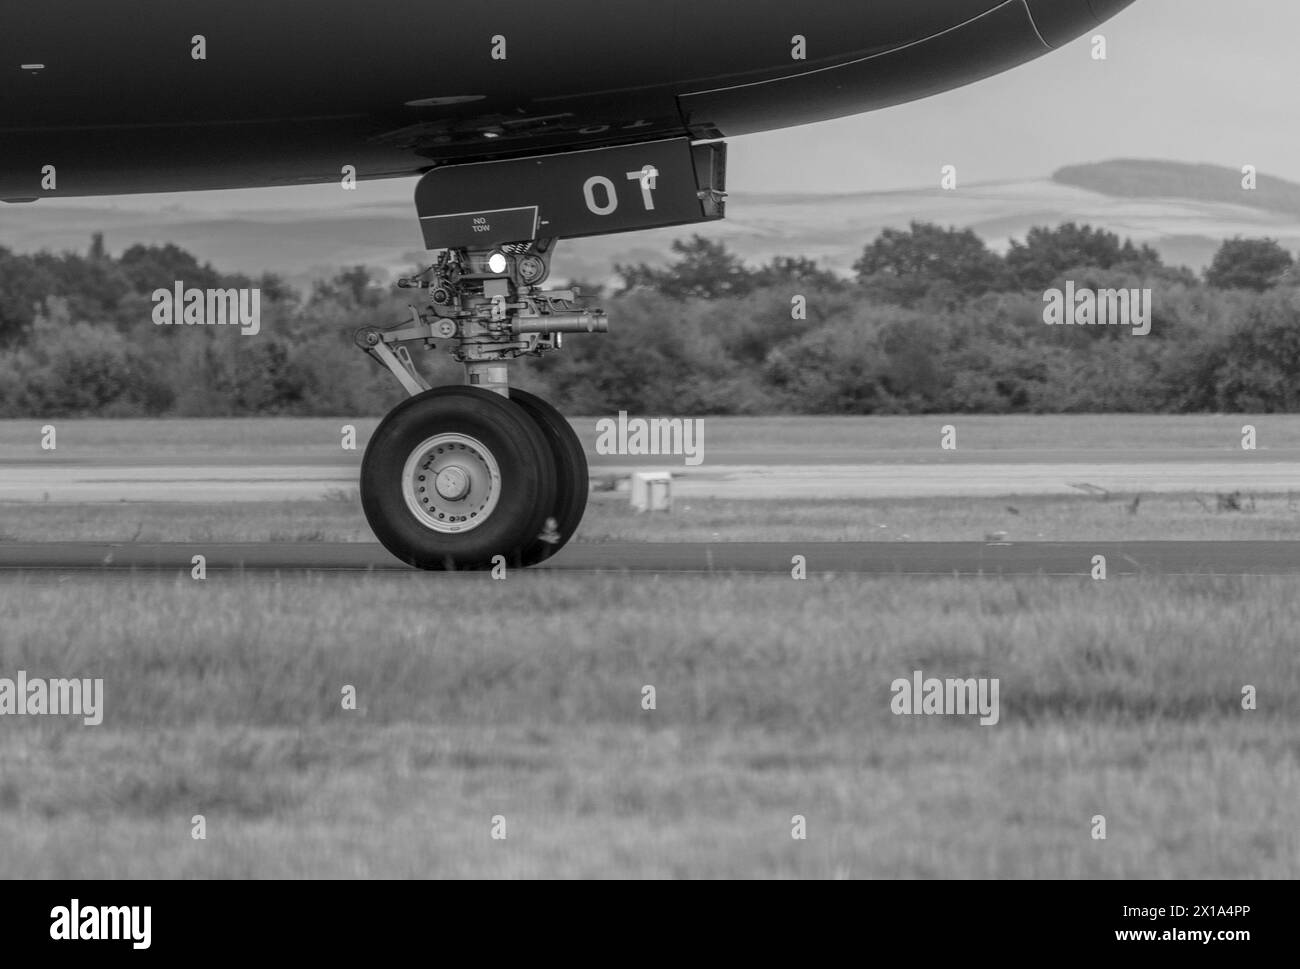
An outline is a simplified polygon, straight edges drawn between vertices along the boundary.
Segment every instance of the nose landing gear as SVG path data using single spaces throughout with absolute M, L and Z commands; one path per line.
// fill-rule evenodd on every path
M 394 374 L 412 396 L 385 417 L 369 442 L 361 467 L 361 498 L 366 517 L 379 540 L 401 561 L 429 570 L 487 569 L 501 561 L 520 568 L 541 563 L 565 545 L 580 524 L 588 495 L 588 470 L 584 450 L 570 424 L 551 406 L 534 395 L 509 387 L 508 363 L 516 357 L 559 349 L 564 333 L 607 331 L 605 314 L 576 308 L 577 291 L 539 289 L 549 272 L 550 243 L 543 241 L 480 250 L 449 249 L 422 274 L 398 285 L 427 290 L 428 306 L 413 310 L 411 319 L 390 329 L 364 328 L 357 333 L 357 344 Z M 430 388 L 411 360 L 408 346 L 421 343 L 431 348 L 443 345 L 466 367 L 467 386 Z

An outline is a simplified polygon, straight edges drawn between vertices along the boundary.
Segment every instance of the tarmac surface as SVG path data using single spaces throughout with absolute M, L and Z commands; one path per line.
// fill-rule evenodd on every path
M 1093 451 L 985 452 L 938 460 L 901 460 L 896 453 L 878 461 L 827 453 L 784 464 L 778 456 L 730 452 L 697 468 L 683 466 L 681 457 L 616 464 L 607 459 L 592 461 L 592 478 L 629 476 L 635 470 L 672 471 L 674 495 L 681 498 L 761 499 L 768 498 L 883 499 L 941 497 L 982 497 L 1079 494 L 1081 485 L 1114 493 L 1269 492 L 1300 491 L 1300 455 L 1289 451 L 1259 457 L 1242 452 L 1197 452 L 1176 458 L 1164 453 Z M 142 460 L 123 455 L 86 462 L 24 459 L 0 462 L 0 502 L 200 502 L 314 500 L 357 490 L 358 460 L 293 458 L 285 461 L 177 460 Z
M 1228 449 L 1089 449 L 855 452 L 831 449 L 807 449 L 800 455 L 732 449 L 711 451 L 706 465 L 685 468 L 682 457 L 628 459 L 590 455 L 593 479 L 621 479 L 638 470 L 672 471 L 674 499 L 875 499 L 1097 494 L 1217 493 L 1283 493 L 1300 490 L 1300 451 L 1245 452 Z M 931 575 L 1091 575 L 1094 555 L 1106 556 L 1108 574 L 1300 574 L 1300 542 L 1241 542 L 905 543 L 669 543 L 572 545 L 542 568 L 559 571 L 693 573 L 726 572 L 789 574 L 795 555 L 805 556 L 808 572 Z M 0 501 L 19 509 L 24 502 L 157 502 L 306 501 L 356 492 L 360 454 L 207 455 L 153 456 L 117 453 L 74 459 L 53 453 L 0 460 Z M 377 544 L 194 544 L 0 543 L 0 570 L 113 571 L 189 571 L 194 554 L 203 554 L 209 571 L 411 571 Z

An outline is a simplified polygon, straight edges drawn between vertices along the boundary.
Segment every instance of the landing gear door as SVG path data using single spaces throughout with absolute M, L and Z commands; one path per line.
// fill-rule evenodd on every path
M 725 217 L 726 145 L 721 143 L 692 145 L 686 137 L 646 143 L 525 158 L 444 166 L 426 173 L 416 187 L 415 200 L 427 249 L 475 248 L 542 238 L 573 238 L 713 221 Z

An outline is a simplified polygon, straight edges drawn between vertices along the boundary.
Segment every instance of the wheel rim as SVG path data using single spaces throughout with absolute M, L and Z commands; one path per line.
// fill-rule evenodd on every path
M 444 534 L 464 533 L 480 526 L 490 517 L 501 495 L 501 477 L 498 462 L 489 449 L 476 439 L 463 434 L 445 433 L 427 439 L 413 449 L 405 464 L 402 477 L 403 495 L 408 508 L 416 519 L 429 529 Z

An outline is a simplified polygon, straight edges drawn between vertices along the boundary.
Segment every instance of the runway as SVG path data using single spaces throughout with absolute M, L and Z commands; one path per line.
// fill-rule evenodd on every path
M 805 557 L 808 576 L 831 574 L 1006 576 L 1050 575 L 1091 576 L 1095 556 L 1105 556 L 1108 577 L 1143 574 L 1176 575 L 1300 575 L 1300 541 L 1187 542 L 957 543 L 663 543 L 571 545 L 535 572 L 703 574 L 791 574 L 795 555 Z M 375 543 L 128 544 L 60 543 L 0 543 L 0 572 L 35 570 L 74 573 L 191 572 L 194 555 L 204 555 L 207 572 L 405 572 L 418 575 Z

